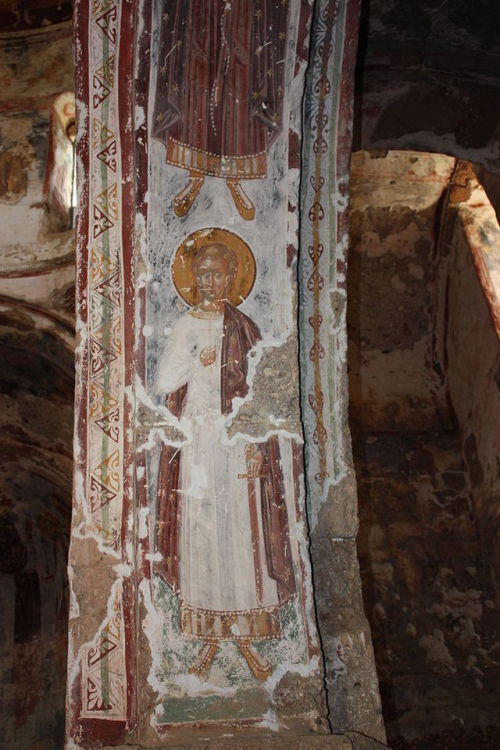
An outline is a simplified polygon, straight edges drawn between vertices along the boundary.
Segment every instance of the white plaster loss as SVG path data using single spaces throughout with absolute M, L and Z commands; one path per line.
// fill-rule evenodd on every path
M 222 686 L 215 684 L 209 680 L 203 679 L 191 674 L 181 674 L 175 678 L 175 683 L 184 690 L 187 696 L 194 698 L 212 695 L 217 695 L 223 697 L 232 697 L 238 694 L 238 686 Z
M 145 112 L 143 107 L 139 106 L 138 105 L 135 109 L 135 129 L 137 130 L 144 124 L 146 116 Z M 137 57 L 137 59 L 137 64 L 139 61 Z
M 271 708 L 263 715 L 262 720 L 257 723 L 256 726 L 268 729 L 274 732 L 279 731 L 282 725 L 277 716 L 275 712 Z
M 72 535 L 75 539 L 80 539 L 82 540 L 91 538 L 95 541 L 100 552 L 120 560 L 121 554 L 120 550 L 116 550 L 108 545 L 106 545 L 98 529 L 92 519 L 84 503 L 84 512 L 87 517 L 87 521 L 83 521 L 77 526 L 73 526 Z
M 80 606 L 76 597 L 73 585 L 74 570 L 72 565 L 68 563 L 67 571 L 68 575 L 69 595 L 70 593 L 69 606 L 69 612 L 68 616 L 70 620 L 78 618 L 80 615 Z
M 73 502 L 76 508 L 84 510 L 85 505 L 85 478 L 83 472 L 79 469 L 75 469 L 73 483 Z M 75 435 L 73 453 L 75 462 L 75 466 L 80 466 L 78 461 L 80 450 L 80 444 L 78 439 Z
M 222 441 L 223 445 L 229 445 L 234 446 L 239 441 L 243 441 L 247 443 L 259 443 L 264 441 L 275 435 L 282 438 L 289 440 L 291 439 L 300 443 L 303 443 L 303 436 L 298 433 L 293 433 L 287 430 L 279 429 L 271 429 L 266 432 L 256 437 L 239 432 L 234 435 L 230 438 L 224 437 Z
M 331 194 L 330 201 L 331 199 L 332 208 L 339 212 L 342 212 L 347 210 L 349 206 L 349 198 L 348 194 L 343 196 L 338 190 Z
M 121 563 L 120 564 L 113 566 L 112 569 L 117 575 L 120 578 L 131 577 L 133 570 L 131 564 Z
M 277 426 L 287 421 L 286 418 L 275 417 L 274 415 L 270 414 L 269 417 L 269 421 L 276 425 Z
M 146 553 L 144 557 L 148 561 L 152 562 L 157 561 L 161 561 L 162 557 L 161 552 L 156 552 L 154 553 Z

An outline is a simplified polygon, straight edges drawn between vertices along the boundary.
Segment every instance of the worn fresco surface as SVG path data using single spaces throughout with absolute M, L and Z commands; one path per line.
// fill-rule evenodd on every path
M 147 614 L 142 627 L 153 656 L 147 679 L 157 695 L 153 723 L 162 737 L 172 725 L 195 721 L 248 723 L 275 731 L 294 721 L 311 731 L 321 712 L 321 701 L 302 712 L 279 696 L 288 674 L 299 684 L 311 682 L 319 696 L 320 669 L 313 614 L 304 518 L 302 435 L 298 409 L 298 377 L 296 360 L 295 287 L 292 253 L 296 247 L 297 169 L 289 169 L 289 125 L 297 132 L 304 61 L 296 60 L 296 42 L 301 9 L 299 3 L 198 3 L 153 9 L 149 104 L 149 197 L 143 271 L 136 283 L 145 290 L 140 314 L 145 338 L 142 408 L 152 422 L 141 426 L 148 495 L 141 547 L 150 551 L 141 593 Z M 201 28 L 196 18 L 209 19 Z M 270 384 L 281 396 L 274 399 Z
M 321 663 L 314 619 L 304 511 L 302 443 L 298 393 L 295 268 L 297 247 L 298 143 L 309 5 L 301 2 L 214 3 L 123 3 L 100 1 L 80 13 L 80 54 L 90 70 L 80 92 L 89 138 L 87 151 L 80 150 L 88 168 L 85 264 L 80 273 L 81 331 L 80 359 L 87 378 L 79 399 L 87 430 L 77 480 L 74 538 L 72 564 L 89 577 L 96 548 L 108 574 L 99 587 L 101 623 L 92 615 L 95 636 L 88 642 L 81 621 L 80 579 L 73 578 L 74 608 L 72 688 L 74 740 L 88 745 L 103 735 L 110 741 L 134 725 L 137 709 L 140 742 L 159 745 L 182 732 L 218 733 L 253 726 L 255 731 L 325 731 Z M 118 87 L 118 75 L 132 76 L 131 39 L 139 51 L 136 104 Z M 135 152 L 137 183 L 130 188 L 128 149 Z M 126 116 L 133 115 L 138 128 L 134 145 Z M 137 214 L 130 213 L 127 195 L 137 202 Z
M 318 471 L 313 447 L 305 473 L 300 412 L 296 273 L 297 269 L 301 125 L 312 3 L 299 0 L 206 3 L 97 0 L 77 5 L 80 133 L 79 315 L 81 382 L 78 390 L 79 428 L 71 562 L 72 581 L 69 748 L 136 742 L 143 746 L 168 745 L 198 737 L 327 732 L 322 659 L 316 628 L 306 526 L 304 487 L 316 483 L 309 508 L 315 529 L 322 505 L 329 505 L 331 486 L 342 489 L 347 476 L 342 464 L 323 470 L 335 443 L 340 459 L 349 459 L 337 438 L 343 415 L 330 400 L 318 416 L 322 342 L 331 335 L 330 291 L 342 287 L 342 270 L 326 284 L 322 269 L 302 268 L 305 324 L 315 335 L 314 349 L 302 349 L 308 405 L 322 422 Z M 351 89 L 340 87 L 347 8 L 320 2 L 316 10 L 315 59 L 308 80 L 308 143 L 314 155 L 307 165 L 305 242 L 316 266 L 326 244 L 324 218 L 345 211 L 345 183 L 334 179 L 338 203 L 328 203 L 322 165 L 329 171 L 336 152 L 328 147 L 327 135 L 342 139 L 331 127 L 342 109 L 342 128 L 350 119 Z M 330 644 L 343 676 L 349 670 L 340 642 Z M 335 234 L 343 251 L 344 225 L 340 220 Z M 341 331 L 334 349 L 343 367 Z M 345 175 L 347 159 L 338 162 L 333 173 Z M 347 68 L 351 73 L 356 46 L 350 47 Z

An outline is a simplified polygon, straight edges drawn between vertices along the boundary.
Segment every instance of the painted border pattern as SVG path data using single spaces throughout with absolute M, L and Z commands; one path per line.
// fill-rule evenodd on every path
M 112 613 L 93 644 L 85 649 L 82 666 L 82 702 L 81 719 L 104 719 L 122 721 L 126 720 L 127 698 L 125 667 L 125 660 L 123 610 L 120 591 L 118 590 L 112 605 Z
M 344 436 L 345 398 L 341 391 L 346 355 L 345 309 L 340 314 L 334 310 L 334 293 L 345 299 L 345 253 L 347 249 L 348 163 L 350 153 L 352 92 L 343 90 L 352 76 L 356 46 L 347 51 L 344 44 L 353 36 L 347 28 L 352 19 L 358 19 L 358 0 L 317 0 L 312 28 L 311 51 L 304 103 L 304 134 L 302 158 L 301 221 L 299 271 L 300 295 L 300 312 L 302 410 L 306 440 L 306 467 L 310 523 L 315 527 L 320 507 L 327 498 L 330 487 L 338 483 L 348 471 L 350 449 Z
M 122 516 L 124 504 L 124 440 L 123 427 L 125 414 L 124 279 L 121 215 L 121 175 L 117 64 L 118 58 L 118 41 L 122 6 L 114 0 L 93 0 L 88 21 L 89 72 L 87 101 L 90 133 L 88 192 L 88 234 L 87 363 L 86 444 L 85 535 L 97 539 L 101 551 L 122 559 Z M 120 580 L 114 589 L 106 620 L 93 642 L 82 649 L 81 718 L 123 721 L 127 719 L 127 681 L 122 589 Z

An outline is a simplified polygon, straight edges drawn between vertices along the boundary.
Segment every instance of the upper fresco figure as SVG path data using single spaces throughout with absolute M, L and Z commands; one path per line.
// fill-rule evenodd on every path
M 244 219 L 252 220 L 255 215 L 254 205 L 242 188 L 241 180 L 265 178 L 267 173 L 267 150 L 281 130 L 284 73 L 289 0 L 163 0 L 155 104 L 153 116 L 152 135 L 166 145 L 166 162 L 189 171 L 188 184 L 173 198 L 173 209 L 177 216 L 184 216 L 190 209 L 203 184 L 206 175 L 224 178 L 239 213 Z

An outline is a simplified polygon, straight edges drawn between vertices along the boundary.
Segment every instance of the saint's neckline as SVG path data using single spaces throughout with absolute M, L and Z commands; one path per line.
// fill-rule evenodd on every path
M 193 317 L 203 319 L 211 319 L 222 318 L 224 314 L 223 311 L 217 312 L 219 311 L 202 311 L 204 310 L 193 308 L 195 309 L 190 310 L 188 314 Z

